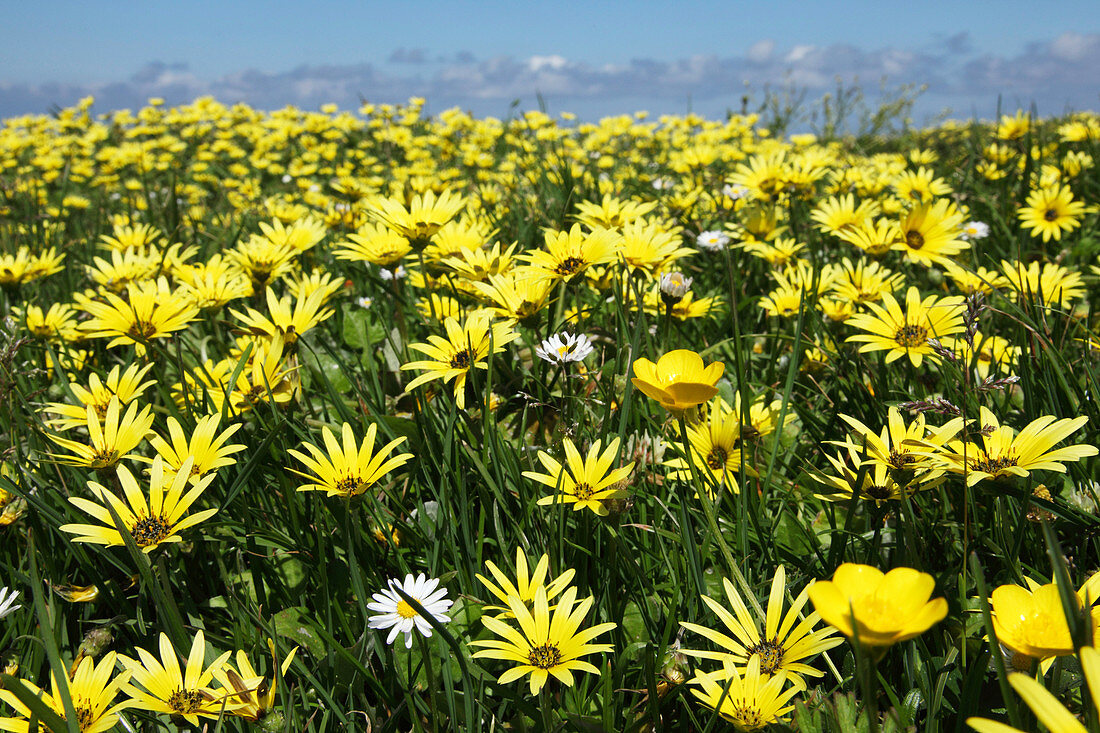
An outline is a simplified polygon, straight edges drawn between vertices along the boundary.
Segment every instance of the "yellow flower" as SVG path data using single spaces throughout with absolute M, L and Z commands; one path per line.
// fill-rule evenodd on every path
M 447 191 L 438 196 L 431 190 L 422 195 L 418 194 L 413 196 L 407 207 L 403 203 L 387 198 L 380 198 L 372 202 L 372 213 L 398 233 L 406 237 L 414 249 L 422 250 L 441 227 L 457 215 L 466 206 L 466 200 L 457 193 Z
M 899 221 L 900 239 L 892 248 L 903 252 L 908 260 L 928 267 L 950 261 L 951 257 L 969 248 L 969 244 L 960 238 L 964 217 L 950 200 L 940 199 L 934 203 L 917 205 Z
M 431 380 L 442 378 L 445 383 L 454 380 L 454 392 L 458 409 L 465 409 L 465 385 L 471 369 L 487 369 L 489 353 L 502 353 L 505 345 L 520 337 L 508 322 L 491 323 L 489 317 L 483 313 L 473 313 L 460 325 L 455 318 L 447 318 L 444 323 L 447 337 L 432 335 L 428 337 L 429 343 L 410 344 L 410 348 L 415 349 L 429 356 L 428 360 L 417 361 L 402 365 L 401 370 L 419 369 L 428 371 L 407 384 L 407 392 Z
M 706 595 L 701 599 L 719 618 L 732 636 L 693 623 L 681 622 L 682 627 L 706 637 L 724 650 L 717 652 L 684 649 L 681 653 L 697 658 L 731 662 L 742 671 L 754 656 L 758 658 L 761 672 L 768 675 L 788 673 L 795 688 L 806 689 L 802 676 L 821 677 L 823 673 L 804 663 L 818 654 L 843 643 L 839 637 L 831 638 L 836 630 L 830 627 L 812 630 L 822 618 L 815 612 L 800 620 L 802 611 L 809 599 L 808 588 L 802 590 L 784 616 L 783 609 L 786 587 L 785 568 L 781 565 L 776 571 L 772 582 L 762 633 L 759 619 L 753 616 L 730 580 L 723 578 L 723 584 L 732 612 Z
M 538 499 L 538 504 L 571 503 L 575 512 L 586 507 L 602 517 L 609 512 L 603 502 L 622 496 L 625 492 L 611 488 L 628 477 L 634 466 L 633 462 L 613 470 L 609 470 L 618 452 L 620 440 L 617 436 L 611 440 L 604 452 L 600 453 L 601 441 L 597 440 L 591 446 L 586 457 L 582 458 L 579 452 L 569 438 L 564 438 L 563 444 L 566 460 L 565 466 L 545 452 L 539 451 L 538 458 L 548 473 L 523 472 L 523 476 L 534 480 L 555 490 L 560 493 Z
M 163 543 L 177 543 L 182 541 L 181 531 L 204 521 L 218 512 L 216 507 L 184 516 L 213 480 L 214 476 L 207 476 L 188 490 L 192 459 L 188 458 L 173 478 L 165 477 L 164 459 L 158 455 L 153 462 L 149 483 L 148 502 L 133 475 L 124 467 L 119 467 L 117 473 L 125 503 L 111 490 L 95 482 L 89 482 L 88 487 L 101 503 L 97 503 L 81 497 L 70 497 L 69 502 L 106 525 L 68 524 L 60 526 L 61 531 L 77 535 L 73 542 L 86 542 L 107 546 L 121 546 L 125 544 L 118 525 L 106 505 L 111 506 L 139 548 L 148 554 Z
M 161 278 L 158 282 L 129 286 L 126 300 L 111 292 L 103 293 L 107 302 L 88 300 L 83 307 L 93 317 L 82 326 L 90 338 L 111 338 L 107 345 L 108 349 L 124 344 L 135 343 L 137 354 L 142 355 L 150 340 L 167 336 L 184 328 L 198 316 L 198 310 L 187 296 L 178 291 L 172 292 L 165 278 Z
M 261 722 L 269 715 L 274 705 L 279 677 L 286 675 L 299 647 L 294 647 L 280 664 L 277 659 L 273 640 L 268 638 L 267 643 L 274 665 L 278 667 L 278 673 L 273 670 L 270 683 L 254 669 L 243 651 L 238 650 L 235 656 L 237 670 L 227 663 L 222 667 L 214 670 L 213 675 L 235 705 L 226 711 L 232 715 L 245 718 L 253 722 Z
M 249 334 L 269 339 L 279 334 L 287 347 L 295 344 L 299 336 L 331 316 L 334 312 L 332 308 L 324 308 L 325 294 L 324 290 L 317 290 L 305 297 L 299 297 L 292 303 L 292 299 L 289 295 L 279 299 L 270 287 L 266 289 L 266 300 L 269 318 L 255 309 L 248 308 L 247 313 L 231 310 L 232 315 L 245 323 Z
M 150 434 L 153 417 L 150 406 L 145 406 L 139 414 L 137 401 L 131 402 L 125 413 L 120 416 L 120 402 L 118 396 L 113 396 L 108 405 L 102 424 L 94 406 L 90 404 L 85 407 L 85 426 L 89 433 L 90 445 L 48 433 L 51 440 L 75 454 L 57 456 L 62 463 L 84 466 L 98 470 L 113 466 L 122 459 L 132 457 L 130 452 Z
M 119 365 L 114 366 L 103 381 L 97 373 L 89 375 L 87 388 L 76 382 L 69 383 L 70 390 L 81 404 L 51 403 L 45 410 L 62 416 L 62 418 L 48 421 L 51 426 L 63 430 L 87 425 L 87 407 L 92 406 L 100 420 L 105 418 L 112 398 L 117 398 L 121 405 L 127 405 L 141 395 L 147 388 L 156 384 L 155 380 L 141 381 L 153 367 L 151 363 L 142 367 L 134 363 L 122 371 Z
M 359 228 L 356 233 L 348 235 L 348 241 L 338 243 L 333 253 L 337 259 L 368 262 L 381 267 L 389 267 L 400 261 L 413 250 L 407 238 L 391 229 L 383 223 L 366 224 Z
M 1018 653 L 1039 659 L 1044 659 L 1073 654 L 1074 647 L 1058 588 L 1054 582 L 1042 585 L 1026 577 L 1027 588 L 1011 584 L 1002 585 L 994 590 L 990 598 L 993 615 L 994 630 L 1000 643 Z M 1080 612 L 1095 604 L 1100 598 L 1100 573 L 1096 573 L 1076 591 Z M 1089 613 L 1094 630 L 1100 631 L 1100 609 L 1092 608 Z
M 726 720 L 733 724 L 738 731 L 756 731 L 781 720 L 783 716 L 795 707 L 787 704 L 801 689 L 795 685 L 783 691 L 787 678 L 783 672 L 773 676 L 760 672 L 760 655 L 753 654 L 742 676 L 732 661 L 726 661 L 722 671 L 710 673 L 699 673 L 689 682 L 701 689 L 691 689 L 695 697 L 705 705 L 715 710 Z
M 234 464 L 236 460 L 230 456 L 246 448 L 243 444 L 226 443 L 241 427 L 240 423 L 232 425 L 219 434 L 220 414 L 214 414 L 199 419 L 189 438 L 175 418 L 168 417 L 169 441 L 157 434 L 150 438 L 150 443 L 166 463 L 165 476 L 173 476 L 189 457 L 193 461 L 190 471 L 190 480 L 194 483 L 210 472 L 222 467 Z
M 864 646 L 884 648 L 919 635 L 944 618 L 947 613 L 947 601 L 942 598 L 929 600 L 936 584 L 931 575 L 909 568 L 895 568 L 885 574 L 872 566 L 844 563 L 838 568 L 831 581 L 820 581 L 809 587 L 809 596 L 821 617 L 850 639 Z
M 492 617 L 482 616 L 482 623 L 491 631 L 503 639 L 475 640 L 469 644 L 485 648 L 473 654 L 473 658 L 487 658 L 504 660 L 517 664 L 500 675 L 498 683 L 504 685 L 530 674 L 530 693 L 536 696 L 551 675 L 569 687 L 574 683 L 573 671 L 600 674 L 598 668 L 579 658 L 589 654 L 613 651 L 610 644 L 589 644 L 594 638 L 617 627 L 615 623 L 603 623 L 581 631 L 580 624 L 594 602 L 591 596 L 575 604 L 577 589 L 572 587 L 565 590 L 551 616 L 546 588 L 540 587 L 535 591 L 533 611 L 529 611 L 520 598 L 510 597 L 507 603 L 518 624 L 519 629 Z
M 544 279 L 555 282 L 562 280 L 567 282 L 593 265 L 608 263 L 615 259 L 620 247 L 621 235 L 612 229 L 598 229 L 589 233 L 582 230 L 578 223 L 567 232 L 549 229 L 545 231 L 546 250 L 533 250 L 518 257 L 528 261 L 532 272 Z
M 890 293 L 882 293 L 882 304 L 871 302 L 866 303 L 871 312 L 858 313 L 847 320 L 847 325 L 865 332 L 848 337 L 847 341 L 865 342 L 859 352 L 887 351 L 886 364 L 906 355 L 915 367 L 919 367 L 925 358 L 937 364 L 939 359 L 928 342 L 932 338 L 938 339 L 964 331 L 963 319 L 964 301 L 959 295 L 941 298 L 931 295 L 922 300 L 917 287 L 910 287 L 907 293 L 904 310 Z
M 135 705 L 130 699 L 114 705 L 111 704 L 122 686 L 128 683 L 131 673 L 126 671 L 115 676 L 116 652 L 106 653 L 97 665 L 91 657 L 84 657 L 76 668 L 71 680 L 66 678 L 64 684 L 67 690 L 63 693 L 56 677 L 51 674 L 51 690 L 48 694 L 26 679 L 20 681 L 49 708 L 64 720 L 65 710 L 62 696 L 67 694 L 73 702 L 77 728 L 83 733 L 101 733 L 113 729 L 118 722 L 118 712 Z M 14 709 L 20 717 L 0 718 L 0 730 L 28 733 L 32 711 L 9 690 L 0 689 L 0 698 Z M 44 726 L 40 723 L 34 730 L 45 730 Z
M 292 449 L 287 452 L 307 466 L 316 475 L 311 475 L 292 469 L 287 469 L 313 482 L 299 486 L 298 491 L 324 490 L 330 496 L 338 495 L 345 497 L 358 496 L 389 472 L 405 464 L 414 456 L 410 452 L 391 456 L 392 451 L 407 439 L 403 436 L 395 439 L 375 452 L 374 448 L 377 426 L 371 423 L 361 444 L 357 446 L 351 424 L 344 423 L 341 430 L 342 444 L 338 443 L 330 430 L 326 426 L 322 431 L 326 452 L 308 442 L 303 444 L 311 456 Z
M 704 474 L 703 483 L 708 495 L 713 499 L 715 486 L 738 493 L 739 487 L 735 474 L 741 470 L 741 435 L 740 414 L 723 401 L 719 396 L 709 404 L 706 419 L 696 424 L 686 426 L 687 436 L 680 434 L 680 442 L 676 444 L 679 457 L 666 461 L 664 465 L 673 470 L 670 476 L 681 481 L 692 481 L 693 469 L 687 462 L 689 445 L 691 453 L 690 458 L 697 472 Z
M 715 385 L 724 372 L 724 363 L 716 362 L 704 366 L 702 359 L 696 352 L 682 349 L 669 352 L 659 358 L 656 364 L 645 358 L 636 359 L 633 364 L 634 376 L 631 380 L 635 387 L 670 411 L 676 413 L 689 409 L 709 400 L 718 393 Z
M 549 557 L 544 553 L 540 558 L 533 571 L 529 573 L 527 558 L 521 548 L 516 548 L 516 582 L 514 583 L 491 561 L 485 562 L 496 583 L 478 573 L 475 577 L 506 606 L 485 606 L 483 612 L 496 612 L 496 619 L 515 618 L 508 605 L 510 598 L 516 598 L 528 608 L 532 607 L 536 593 L 540 588 L 544 589 L 548 602 L 564 590 L 575 575 L 575 569 L 569 569 L 548 583 L 544 583 L 549 567 Z
M 1074 445 L 1054 449 L 1054 445 L 1085 425 L 1089 418 L 1082 416 L 1072 419 L 1059 419 L 1050 415 L 1037 418 L 1017 434 L 1010 426 L 1000 424 L 996 416 L 983 405 L 980 409 L 980 444 L 955 440 L 946 443 L 944 450 L 930 453 L 949 472 L 966 475 L 967 484 L 971 486 L 985 479 L 1007 479 L 1014 476 L 1025 477 L 1033 470 L 1050 470 L 1066 473 L 1065 463 L 1096 455 L 1099 449 L 1090 445 Z M 947 430 L 949 425 L 956 433 L 962 426 L 961 418 L 957 418 L 940 429 Z
M 1030 231 L 1033 237 L 1041 236 L 1045 243 L 1051 239 L 1059 241 L 1063 233 L 1067 233 L 1080 226 L 1080 220 L 1085 212 L 1085 204 L 1074 200 L 1072 190 L 1067 186 L 1041 188 L 1030 193 L 1026 201 L 1027 206 L 1019 208 L 1017 214 L 1022 226 Z
M 161 633 L 159 639 L 160 660 L 141 647 L 137 649 L 139 661 L 122 655 L 119 659 L 140 686 L 127 685 L 123 691 L 131 696 L 133 707 L 149 711 L 181 716 L 193 726 L 199 726 L 198 717 L 217 718 L 223 710 L 230 712 L 240 705 L 231 698 L 227 698 L 209 686 L 216 671 L 220 670 L 231 654 L 226 651 L 204 670 L 205 644 L 203 631 L 199 630 L 195 636 L 183 670 L 180 666 L 179 659 L 166 634 Z

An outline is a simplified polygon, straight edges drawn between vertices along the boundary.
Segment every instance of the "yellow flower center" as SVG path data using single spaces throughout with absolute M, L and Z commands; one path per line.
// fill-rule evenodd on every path
M 406 600 L 402 600 L 397 604 L 396 613 L 400 616 L 405 619 L 415 618 L 419 615 L 415 609 Z
M 899 328 L 895 335 L 895 341 L 901 346 L 905 348 L 916 348 L 924 345 L 927 339 L 927 329 L 918 325 L 908 324 Z
M 594 492 L 591 486 L 585 482 L 577 483 L 573 490 L 573 494 L 578 500 L 585 501 L 591 498 Z
M 528 655 L 528 660 L 531 665 L 540 669 L 548 670 L 558 665 L 561 661 L 561 653 L 557 645 L 552 643 L 548 643 L 543 645 L 532 648 Z

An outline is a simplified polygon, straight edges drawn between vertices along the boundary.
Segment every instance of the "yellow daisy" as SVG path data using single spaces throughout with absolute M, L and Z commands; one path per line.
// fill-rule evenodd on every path
M 341 430 L 342 446 L 326 426 L 322 431 L 325 450 L 307 442 L 302 445 L 311 455 L 294 450 L 287 451 L 312 471 L 312 475 L 293 469 L 287 469 L 311 482 L 298 487 L 299 491 L 326 491 L 328 496 L 352 497 L 360 495 L 377 482 L 386 474 L 405 464 L 414 456 L 410 453 L 403 453 L 391 456 L 392 451 L 407 439 L 403 436 L 395 439 L 375 452 L 374 448 L 377 426 L 371 423 L 361 444 L 357 447 L 352 426 L 345 422 Z
M 866 333 L 850 336 L 846 341 L 865 342 L 860 352 L 887 351 L 886 364 L 906 355 L 914 366 L 919 367 L 925 357 L 937 364 L 939 359 L 928 342 L 932 338 L 943 338 L 963 331 L 964 300 L 961 296 L 937 297 L 932 295 L 922 300 L 916 287 L 910 287 L 907 293 L 904 311 L 892 294 L 882 293 L 882 304 L 871 302 L 865 303 L 871 312 L 858 313 L 848 319 L 847 324 Z
M 611 466 L 617 456 L 620 440 L 616 436 L 601 454 L 601 441 L 597 440 L 590 447 L 586 457 L 582 458 L 578 450 L 569 438 L 562 439 L 566 460 L 565 466 L 545 452 L 541 451 L 537 455 L 547 473 L 524 471 L 523 475 L 553 489 L 558 493 L 540 498 L 537 503 L 542 506 L 557 503 L 573 504 L 574 512 L 586 508 L 601 516 L 609 513 L 604 501 L 623 496 L 626 492 L 614 487 L 628 477 L 634 466 L 633 462 L 612 470 Z
M 799 594 L 784 616 L 783 609 L 786 588 L 785 569 L 781 564 L 776 571 L 772 583 L 762 632 L 759 619 L 754 618 L 730 580 L 723 578 L 723 586 L 732 611 L 705 595 L 701 599 L 719 618 L 732 636 L 694 623 L 680 622 L 683 627 L 708 639 L 724 650 L 717 652 L 683 649 L 682 653 L 696 658 L 721 661 L 730 660 L 742 671 L 754 655 L 759 658 L 760 672 L 769 675 L 788 673 L 795 688 L 806 689 L 802 676 L 820 677 L 824 674 L 805 663 L 813 657 L 842 643 L 842 639 L 834 636 L 836 629 L 828 626 L 814 630 L 822 619 L 815 611 L 801 619 L 802 611 L 809 599 L 808 587 Z
M 409 344 L 411 348 L 426 354 L 430 359 L 407 363 L 402 366 L 402 370 L 418 369 L 427 371 L 413 380 L 405 387 L 409 391 L 429 381 L 442 378 L 445 383 L 453 380 L 456 403 L 459 409 L 465 409 L 465 386 L 470 369 L 488 369 L 487 360 L 491 353 L 502 353 L 506 345 L 520 337 L 508 322 L 491 322 L 489 317 L 482 313 L 472 313 L 461 325 L 455 318 L 447 318 L 444 323 L 446 338 L 436 335 L 428 336 L 429 343 Z
M 529 572 L 527 558 L 521 548 L 516 548 L 516 580 L 514 584 L 492 561 L 487 561 L 486 565 L 495 582 L 480 574 L 475 576 L 504 606 L 485 605 L 483 612 L 495 612 L 497 619 L 515 617 L 507 605 L 510 598 L 516 598 L 528 608 L 532 608 L 535 596 L 539 588 L 544 588 L 548 602 L 564 590 L 575 575 L 575 569 L 569 569 L 548 583 L 544 583 L 549 567 L 549 557 L 544 553 L 540 558 L 533 571 Z
M 138 686 L 131 684 L 125 686 L 124 692 L 131 696 L 133 707 L 153 712 L 158 712 L 181 717 L 193 726 L 199 726 L 198 717 L 217 718 L 223 711 L 230 712 L 240 705 L 235 700 L 210 687 L 210 683 L 231 654 L 227 651 L 204 669 L 205 643 L 203 631 L 199 630 L 195 636 L 184 667 L 181 671 L 179 659 L 166 634 L 161 633 L 159 639 L 160 660 L 143 648 L 137 648 L 138 660 L 120 655 L 119 660 L 130 673 Z
M 487 615 L 481 617 L 482 623 L 501 639 L 477 640 L 470 642 L 471 646 L 484 647 L 472 657 L 498 659 L 517 664 L 503 673 L 498 680 L 498 684 L 508 684 L 528 674 L 531 695 L 537 695 L 551 674 L 568 687 L 574 684 L 573 671 L 600 674 L 598 668 L 580 658 L 589 654 L 613 651 L 610 644 L 589 644 L 594 638 L 617 627 L 616 623 L 605 623 L 581 630 L 581 622 L 592 606 L 593 598 L 589 597 L 575 604 L 577 590 L 572 587 L 565 590 L 552 614 L 549 609 L 546 587 L 540 587 L 536 590 L 532 612 L 516 597 L 509 597 L 508 605 L 520 629 Z
M 1049 470 L 1066 473 L 1065 463 L 1096 455 L 1099 449 L 1090 445 L 1076 445 L 1054 448 L 1056 444 L 1085 425 L 1089 419 L 1085 416 L 1069 419 L 1061 419 L 1048 415 L 1035 419 L 1017 434 L 1009 425 L 1002 425 L 994 414 L 983 406 L 980 410 L 980 443 L 969 442 L 964 445 L 963 441 L 956 439 L 946 443 L 942 451 L 933 451 L 929 454 L 949 472 L 966 475 L 967 484 L 971 486 L 988 479 L 993 480 L 1028 476 L 1032 470 Z M 963 427 L 960 417 L 949 423 L 956 433 Z
M 753 654 L 742 674 L 732 662 L 727 660 L 721 671 L 710 673 L 698 673 L 689 683 L 698 687 L 691 691 L 700 702 L 717 712 L 740 731 L 753 731 L 760 730 L 774 723 L 783 721 L 783 717 L 795 707 L 788 702 L 799 692 L 801 688 L 793 686 L 785 690 L 787 676 L 783 673 L 768 675 L 761 672 L 760 656 Z
M 133 701 L 127 700 L 111 705 L 122 687 L 128 683 L 131 673 L 127 671 L 114 676 L 116 665 L 116 653 L 112 651 L 105 654 L 96 665 L 91 657 L 84 657 L 77 666 L 71 679 L 65 679 L 64 685 L 68 690 L 63 692 L 56 676 L 51 674 L 51 690 L 48 694 L 27 680 L 21 680 L 22 684 L 38 697 L 43 703 L 64 720 L 66 715 L 62 696 L 67 693 L 72 701 L 76 717 L 77 728 L 83 733 L 101 733 L 113 729 L 118 722 L 118 712 L 133 706 Z M 0 730 L 28 733 L 32 711 L 9 690 L 0 689 L 0 699 L 12 707 L 20 717 L 0 718 Z M 45 729 L 41 721 L 34 731 Z
M 1068 233 L 1080 226 L 1080 221 L 1086 210 L 1084 202 L 1075 201 L 1071 189 L 1067 186 L 1041 188 L 1031 192 L 1026 201 L 1027 206 L 1019 208 L 1017 215 L 1022 226 L 1030 231 L 1033 237 L 1041 236 L 1044 243 L 1052 239 L 1059 242 L 1064 232 Z
M 188 458 L 173 477 L 166 477 L 164 459 L 158 455 L 153 462 L 150 474 L 147 500 L 136 479 L 126 467 L 119 467 L 117 473 L 125 503 L 113 491 L 95 482 L 89 482 L 88 487 L 101 503 L 97 503 L 81 497 L 70 497 L 69 502 L 105 525 L 67 524 L 60 527 L 61 531 L 77 535 L 73 542 L 86 542 L 107 546 L 121 546 L 125 544 L 119 528 L 106 505 L 113 509 L 138 547 L 148 554 L 164 543 L 177 543 L 183 541 L 180 532 L 204 521 L 218 512 L 216 507 L 184 516 L 213 480 L 212 474 L 189 487 L 192 459 Z
M 166 477 L 174 475 L 188 458 L 192 459 L 189 479 L 194 483 L 210 472 L 236 462 L 232 455 L 245 449 L 246 445 L 227 442 L 241 427 L 241 423 L 233 424 L 219 434 L 220 414 L 201 417 L 188 438 L 178 421 L 172 417 L 168 418 L 169 439 L 154 434 L 150 439 L 151 445 L 164 460 Z
M 85 405 L 85 420 L 83 424 L 88 429 L 90 445 L 51 434 L 47 434 L 51 440 L 76 455 L 60 455 L 56 457 L 62 462 L 71 465 L 79 465 L 98 470 L 112 467 L 124 458 L 134 457 L 130 452 L 149 436 L 153 419 L 151 407 L 147 405 L 138 413 L 138 403 L 134 401 L 130 403 L 125 413 L 120 416 L 121 402 L 117 396 L 112 396 L 102 422 L 94 405 Z

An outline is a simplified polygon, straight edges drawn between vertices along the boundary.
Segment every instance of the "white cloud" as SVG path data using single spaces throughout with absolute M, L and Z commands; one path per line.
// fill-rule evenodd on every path
M 637 58 L 593 65 L 554 54 L 517 58 L 505 55 L 479 59 L 467 52 L 430 64 L 419 63 L 426 55 L 416 49 L 397 49 L 390 57 L 391 65 L 379 68 L 365 64 L 303 66 L 278 73 L 244 70 L 211 79 L 200 79 L 183 64 L 150 63 L 126 80 L 99 86 L 0 83 L 0 116 L 45 112 L 53 105 L 69 106 L 88 94 L 96 95 L 98 110 L 140 106 L 151 96 L 164 97 L 170 105 L 182 103 L 208 93 L 227 103 L 243 102 L 266 110 L 293 104 L 311 109 L 329 101 L 354 110 L 363 98 L 376 102 L 401 102 L 412 96 L 425 96 L 434 111 L 455 105 L 498 115 L 516 98 L 532 106 L 536 92 L 558 109 L 575 111 L 587 117 L 586 110 L 629 112 L 640 106 L 655 111 L 681 111 L 688 96 L 699 109 L 737 108 L 745 90 L 790 83 L 805 87 L 810 100 L 833 88 L 838 79 L 871 87 L 884 80 L 891 85 L 907 83 L 926 84 L 936 104 L 991 112 L 1000 94 L 1010 104 L 1038 103 L 1041 113 L 1058 113 L 1066 107 L 1097 109 L 1098 101 L 1091 69 L 1100 68 L 1100 34 L 1068 32 L 1050 41 L 1032 43 L 1018 56 L 973 56 L 966 34 L 938 38 L 919 48 L 859 48 L 844 44 L 828 46 L 800 45 L 781 50 L 773 39 L 762 39 L 736 56 L 702 54 L 680 59 Z

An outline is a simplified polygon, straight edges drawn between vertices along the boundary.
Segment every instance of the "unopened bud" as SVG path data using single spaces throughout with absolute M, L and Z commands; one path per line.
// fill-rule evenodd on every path
M 110 646 L 114 639 L 113 633 L 106 627 L 99 627 L 89 631 L 84 637 L 80 647 L 80 651 L 83 655 L 94 658 L 98 657 Z
M 674 305 L 682 300 L 690 288 L 693 282 L 693 278 L 685 277 L 680 271 L 662 275 L 660 281 L 660 289 L 662 299 L 666 305 Z

